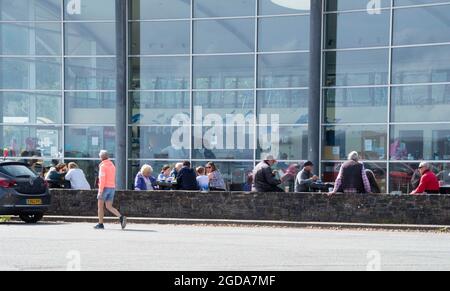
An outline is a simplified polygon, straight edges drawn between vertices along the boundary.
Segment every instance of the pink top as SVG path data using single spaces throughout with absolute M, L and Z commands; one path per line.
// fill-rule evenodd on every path
M 100 164 L 99 169 L 99 193 L 102 194 L 105 188 L 115 188 L 116 186 L 116 169 L 114 164 L 109 160 L 105 160 Z

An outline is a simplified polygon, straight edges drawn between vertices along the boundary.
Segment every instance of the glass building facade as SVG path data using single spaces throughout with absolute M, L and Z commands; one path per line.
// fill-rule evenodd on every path
M 116 98 L 127 98 L 127 133 L 122 137 L 126 141 L 127 181 L 131 184 L 140 166 L 149 162 L 157 171 L 164 165 L 190 159 L 195 166 L 215 161 L 233 190 L 240 190 L 248 174 L 267 150 L 262 132 L 269 131 L 264 116 L 278 115 L 277 154 L 280 160 L 279 169 L 309 159 L 310 129 L 310 98 L 320 98 L 320 147 L 314 150 L 321 154 L 318 169 L 326 182 L 333 180 L 347 153 L 355 149 L 361 153 L 368 167 L 374 171 L 384 191 L 411 191 L 409 181 L 419 162 L 425 160 L 432 162 L 443 181 L 450 182 L 450 1 L 422 0 L 324 0 L 322 4 L 321 63 L 321 96 L 310 96 L 310 45 L 315 36 L 310 33 L 310 0 L 123 0 L 127 7 L 126 59 L 127 83 L 126 94 L 117 90 L 117 18 L 114 0 L 0 0 L 0 144 L 10 158 L 30 161 L 35 159 L 75 161 L 87 172 L 89 181 L 95 183 L 98 150 L 107 149 L 116 159 Z M 224 123 L 224 131 L 231 127 L 244 132 L 246 147 L 223 147 L 235 143 L 235 135 L 209 135 L 214 122 Z M 180 131 L 189 136 L 188 145 L 180 149 L 174 146 L 173 136 Z M 175 116 L 185 116 L 187 123 L 174 122 Z M 230 122 L 228 116 L 238 114 L 244 118 Z

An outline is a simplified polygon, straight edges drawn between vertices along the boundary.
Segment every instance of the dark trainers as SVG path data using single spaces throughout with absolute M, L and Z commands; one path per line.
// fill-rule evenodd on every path
M 120 223 L 123 231 L 126 227 L 127 223 L 127 218 L 125 216 L 121 216 L 119 220 L 120 220 Z
M 94 229 L 99 230 L 104 230 L 105 229 L 103 224 L 97 224 L 94 228 Z

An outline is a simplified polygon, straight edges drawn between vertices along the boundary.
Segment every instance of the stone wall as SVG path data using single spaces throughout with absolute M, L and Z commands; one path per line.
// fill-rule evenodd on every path
M 332 197 L 321 194 L 275 193 L 253 193 L 225 192 L 221 193 L 175 192 L 166 191 L 146 192 L 118 191 L 115 204 L 126 215 L 132 217 L 165 218 L 218 219 L 259 220 L 276 220 L 306 222 L 341 222 L 403 224 L 421 224 L 450 225 L 450 196 L 430 195 L 416 197 L 407 195 L 402 196 L 382 195 L 339 195 Z M 96 216 L 96 191 L 82 191 L 52 190 L 52 205 L 49 215 L 82 216 Z

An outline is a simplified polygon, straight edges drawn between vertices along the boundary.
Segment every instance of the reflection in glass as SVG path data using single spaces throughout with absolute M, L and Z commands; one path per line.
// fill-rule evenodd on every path
M 258 48 L 260 52 L 283 51 L 309 50 L 310 19 L 309 16 L 294 16 L 292 17 L 283 17 L 263 18 L 259 19 L 259 41 Z
M 278 158 L 278 160 L 287 161 L 295 161 L 306 160 L 308 157 L 308 126 L 297 126 L 293 127 L 289 126 L 280 126 L 279 131 L 278 139 L 273 135 L 271 126 L 258 126 L 258 141 L 257 160 L 261 160 L 268 153 L 272 154 Z
M 67 7 L 64 10 L 64 20 L 74 20 L 78 21 L 85 20 L 115 20 L 115 0 L 109 0 L 81 1 L 81 7 L 71 6 L 68 4 L 73 0 L 64 0 L 64 7 Z
M 61 0 L 0 0 L 0 21 L 54 21 L 60 20 L 61 16 Z
M 189 92 L 131 92 L 129 102 L 131 110 L 130 121 L 131 124 L 142 125 L 172 125 L 172 119 L 178 114 L 185 114 L 188 118 L 190 115 L 190 103 Z
M 390 154 L 391 160 L 408 160 L 412 161 L 431 160 L 450 160 L 450 126 L 446 124 L 440 125 L 396 125 L 391 127 L 391 135 Z
M 324 137 L 323 160 L 328 160 L 332 161 L 341 160 L 346 160 L 348 153 L 355 151 L 359 152 L 363 160 L 386 160 L 387 134 L 386 126 L 366 125 L 368 126 L 328 126 L 324 128 Z
M 326 11 L 335 11 L 356 10 L 367 10 L 368 5 L 369 1 L 353 0 L 326 0 Z M 379 3 L 381 4 L 380 7 L 383 8 L 387 7 L 391 7 L 391 0 L 380 0 Z
M 282 88 L 309 87 L 309 53 L 287 53 L 285 54 L 263 54 L 258 56 L 258 88 Z
M 67 90 L 115 90 L 116 76 L 116 65 L 115 58 L 94 58 L 79 57 L 75 58 L 66 58 L 65 69 L 65 85 Z
M 101 150 L 107 150 L 110 154 L 113 158 L 115 154 L 115 127 L 104 127 L 90 126 L 82 127 L 76 126 L 78 127 L 66 127 L 65 139 L 65 157 L 74 158 L 93 158 L 97 159 L 98 155 Z
M 255 16 L 256 4 L 255 0 L 229 0 L 225 1 L 221 0 L 194 0 L 194 17 L 199 18 L 208 17 L 206 18 L 215 17 L 225 17 L 248 16 Z
M 294 14 L 301 14 L 310 12 L 310 0 L 293 0 L 295 1 L 289 0 L 259 0 L 259 15 L 271 15 Z
M 65 123 L 70 124 L 115 124 L 115 112 L 116 102 L 115 93 L 109 92 L 65 92 Z
M 263 114 L 268 115 L 275 114 L 279 114 L 279 120 L 281 124 L 307 124 L 309 115 L 308 108 L 309 100 L 308 90 L 270 90 L 266 91 L 258 91 L 258 114 Z
M 204 56 L 194 57 L 194 89 L 250 89 L 254 87 L 254 56 L 248 55 L 239 56 Z
M 146 57 L 136 58 L 130 58 L 130 90 L 166 90 L 189 89 L 190 75 L 189 73 L 190 69 L 189 57 Z
M 345 88 L 341 89 L 324 89 L 325 123 L 382 123 L 387 121 L 388 88 Z
M 140 20 L 163 19 L 183 19 L 190 18 L 191 10 L 191 0 L 131 0 L 129 6 L 130 4 L 130 12 L 132 20 Z
M 83 56 L 108 55 L 115 55 L 116 51 L 115 49 L 116 45 L 115 32 L 115 23 L 96 23 L 77 22 L 73 23 L 65 23 L 65 45 L 66 55 L 79 55 Z

